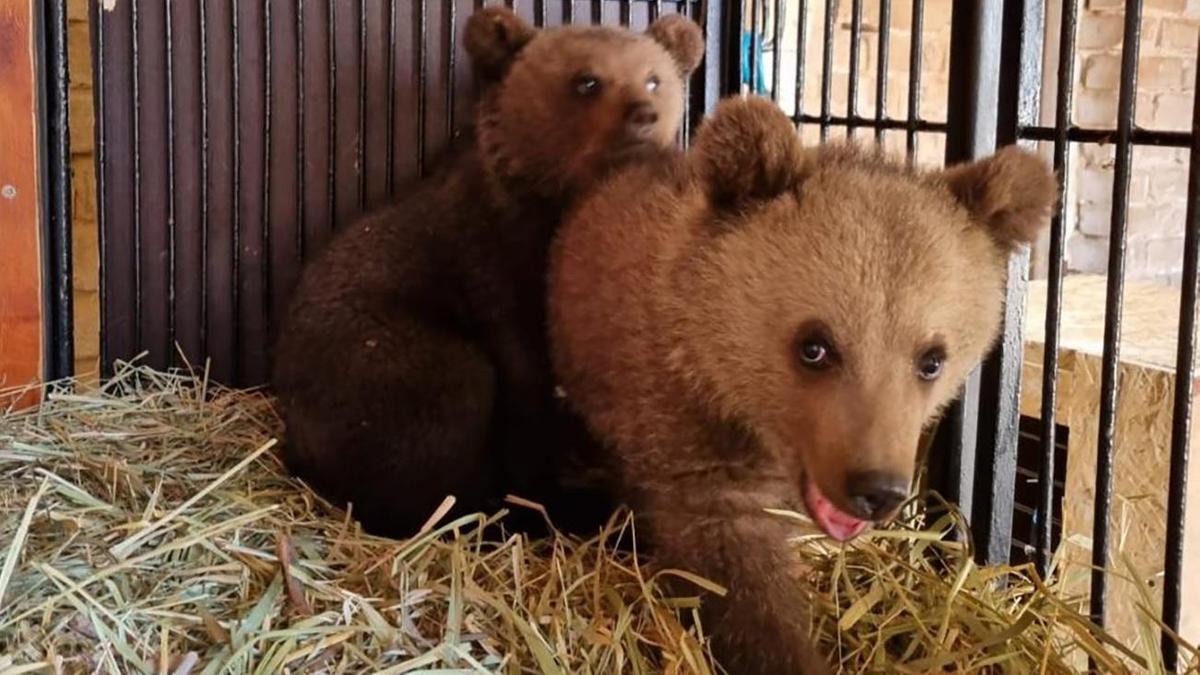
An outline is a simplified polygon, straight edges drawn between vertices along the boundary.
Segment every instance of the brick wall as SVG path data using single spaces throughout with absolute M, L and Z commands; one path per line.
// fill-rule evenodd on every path
M 1180 283 L 1188 168 L 1186 149 L 1138 148 L 1134 153 L 1128 226 L 1127 277 Z M 1154 129 L 1187 131 L 1191 126 L 1200 0 L 1145 0 L 1135 119 L 1139 126 Z M 1112 128 L 1116 123 L 1124 3 L 1119 0 L 1086 0 L 1080 16 L 1074 120 L 1079 126 Z M 1067 248 L 1069 270 L 1104 273 L 1107 267 L 1111 213 L 1114 152 L 1112 146 L 1081 146 L 1074 151 L 1074 182 L 1069 199 L 1072 215 Z

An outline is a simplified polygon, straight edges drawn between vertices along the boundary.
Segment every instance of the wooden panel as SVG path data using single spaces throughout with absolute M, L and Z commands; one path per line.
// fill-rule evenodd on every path
M 41 297 L 36 146 L 35 76 L 33 58 L 32 9 L 41 3 L 7 1 L 0 4 L 0 159 L 0 338 L 0 386 L 14 386 L 37 383 L 41 372 L 43 322 Z M 31 393 L 18 403 L 29 404 L 37 400 Z M 0 400 L 0 407 L 12 402 Z

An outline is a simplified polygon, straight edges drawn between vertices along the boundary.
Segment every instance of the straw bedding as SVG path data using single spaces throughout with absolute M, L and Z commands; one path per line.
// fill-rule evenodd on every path
M 372 537 L 286 475 L 274 452 L 280 426 L 266 395 L 215 387 L 202 375 L 125 365 L 102 389 L 55 386 L 40 409 L 0 414 L 0 673 L 716 673 L 694 610 L 715 585 L 682 572 L 663 570 L 615 545 L 636 535 L 628 514 L 616 514 L 605 531 L 590 541 L 488 537 L 480 526 L 504 514 L 447 520 L 434 514 L 423 532 L 404 542 Z M 1027 569 L 975 567 L 966 548 L 944 535 L 963 527 L 954 511 L 913 504 L 902 522 L 843 550 L 814 535 L 797 541 L 815 610 L 813 631 L 846 672 L 1076 672 L 1090 655 L 1105 672 L 1143 672 L 1155 661 L 1158 627 L 1148 618 L 1144 648 L 1123 646 L 1091 628 L 1075 599 L 1061 597 Z M 660 581 L 669 574 L 685 576 L 695 593 L 668 597 Z

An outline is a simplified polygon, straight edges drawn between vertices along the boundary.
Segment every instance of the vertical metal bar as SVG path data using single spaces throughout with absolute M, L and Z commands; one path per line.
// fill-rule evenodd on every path
M 271 210 L 271 171 L 273 90 L 272 79 L 272 44 L 273 40 L 272 19 L 272 0 L 263 0 L 264 7 L 263 26 L 263 66 L 264 70 L 263 99 L 263 130 L 264 138 L 262 154 L 263 170 L 263 188 L 261 222 L 261 251 L 259 259 L 260 270 L 264 335 L 271 336 L 271 240 L 270 236 L 271 226 L 270 218 Z M 362 188 L 360 180 L 360 205 Z
M 758 27 L 759 19 L 759 4 L 765 0 L 742 0 L 743 8 L 746 2 L 750 2 L 750 27 L 748 33 L 748 53 L 745 57 L 748 61 L 748 89 L 751 94 L 757 93 L 758 67 L 758 49 L 760 42 Z M 747 37 L 739 36 L 739 46 Z
M 327 181 L 327 197 L 329 213 L 328 221 L 331 229 L 336 227 L 337 206 L 336 201 L 336 157 L 338 117 L 336 113 L 337 107 L 336 11 L 337 0 L 326 0 L 328 13 L 327 27 L 328 35 L 327 49 L 329 88 L 328 114 Z M 419 145 L 417 149 L 418 157 L 422 155 L 423 147 Z
M 783 19 L 782 14 L 784 7 L 782 0 L 775 0 L 773 11 L 773 31 L 772 74 L 771 97 L 777 104 L 779 101 L 781 82 L 783 30 Z
M 418 177 L 424 177 L 426 173 L 426 144 L 425 135 L 426 125 L 428 60 L 427 55 L 427 41 L 428 23 L 427 0 L 417 0 L 418 43 L 417 47 L 418 89 L 416 99 L 417 106 L 416 145 Z
M 389 197 L 394 196 L 396 188 L 395 154 L 396 98 L 396 89 L 395 82 L 397 41 L 396 36 L 396 0 L 388 0 L 388 19 L 389 23 L 388 32 L 387 76 L 388 86 L 386 141 L 387 145 L 386 156 L 386 179 Z
M 47 260 L 50 273 L 46 275 L 47 297 L 51 307 L 46 314 L 49 357 L 45 361 L 45 379 L 52 381 L 71 376 L 74 372 L 72 253 L 70 124 L 69 97 L 70 82 L 66 3 L 45 3 L 42 27 L 45 48 L 42 72 L 46 127 L 46 199 L 43 207 L 47 216 Z
M 131 6 L 132 82 L 133 111 L 132 138 L 134 174 L 133 197 L 133 224 L 135 309 L 134 310 L 134 335 L 135 353 L 140 353 L 144 348 L 142 336 L 143 314 L 141 231 L 141 165 L 140 142 L 140 119 L 141 115 L 139 31 L 138 3 L 134 2 Z
M 662 13 L 662 0 L 649 0 L 648 19 L 651 24 L 660 17 Z
M 165 48 L 167 137 L 168 141 L 167 158 L 167 196 L 168 278 L 167 282 L 168 310 L 168 342 L 169 354 L 163 356 L 167 363 L 174 366 L 178 363 L 178 348 L 176 295 L 177 243 L 176 219 L 177 207 L 175 160 L 176 142 L 176 128 L 174 110 L 175 92 L 173 50 L 173 26 L 172 3 L 168 2 L 164 6 L 165 17 L 164 26 L 164 36 Z
M 546 13 L 545 0 L 535 0 L 534 5 L 534 23 L 535 27 L 541 28 L 546 25 Z M 448 0 L 452 9 L 453 7 L 454 0 Z
M 231 25 L 232 57 L 231 66 L 233 122 L 232 136 L 233 140 L 232 162 L 233 166 L 232 213 L 231 270 L 232 280 L 231 289 L 232 300 L 231 304 L 232 332 L 235 344 L 241 339 L 240 294 L 241 240 L 241 124 L 240 77 L 241 54 L 238 5 L 231 2 Z M 235 383 L 239 383 L 243 380 L 241 349 L 234 348 L 231 355 L 233 363 L 232 374 Z
M 708 2 L 705 19 L 708 38 L 706 42 L 705 110 L 712 111 L 721 96 L 738 94 L 741 90 L 741 68 L 744 55 L 740 45 L 742 25 L 742 2 Z M 717 38 L 712 37 L 715 30 Z
M 832 86 L 833 53 L 837 0 L 826 0 L 823 33 L 823 46 L 822 73 L 820 139 L 823 143 L 828 139 L 832 113 L 831 98 Z
M 367 79 L 366 75 L 367 63 L 367 13 L 365 0 L 359 0 L 358 4 L 359 12 L 359 38 L 358 91 L 357 148 L 357 190 L 358 210 L 362 211 L 365 207 L 366 189 L 366 111 Z
M 906 141 L 906 154 L 910 165 L 916 162 L 918 150 L 918 123 L 920 118 L 921 86 L 922 70 L 923 66 L 922 57 L 924 0 L 913 0 L 911 23 L 909 65 Z
M 111 374 L 111 351 L 108 345 L 106 325 L 108 299 L 107 294 L 108 288 L 105 262 L 108 254 L 107 219 L 107 167 L 106 100 L 105 92 L 107 71 L 104 57 L 106 12 L 101 12 L 98 3 L 89 3 L 88 16 L 91 29 L 91 46 L 95 92 L 93 101 L 95 158 L 98 234 L 97 241 L 100 264 L 98 271 L 99 311 L 99 331 L 100 375 L 105 378 Z
M 1126 0 L 1125 18 L 1119 88 L 1115 170 L 1108 267 L 1100 400 L 1099 440 L 1097 449 L 1096 492 L 1094 513 L 1090 610 L 1093 621 L 1103 627 L 1105 619 L 1105 610 L 1109 536 L 1109 516 L 1112 499 L 1113 475 L 1113 455 L 1118 394 L 1120 336 L 1126 250 L 1126 235 L 1132 159 L 1132 135 L 1136 110 L 1137 73 L 1142 9 L 1142 0 Z
M 1002 28 L 1002 0 L 954 0 L 951 24 L 951 65 L 948 102 L 948 130 L 946 144 L 946 163 L 952 164 L 985 156 L 994 150 L 998 122 L 997 105 Z M 981 388 L 981 370 L 977 369 L 968 379 L 963 395 L 948 411 L 939 428 L 935 451 L 940 457 L 939 463 L 952 469 L 943 490 L 945 496 L 959 504 L 964 512 L 973 514 L 973 522 L 978 526 L 983 512 L 990 524 L 991 513 L 990 492 L 977 504 L 974 479 L 978 464 L 976 451 L 977 445 Z M 989 550 L 991 546 L 983 546 L 981 552 Z
M 447 32 L 446 36 L 447 52 L 446 111 L 446 132 L 448 140 L 453 140 L 456 134 L 455 106 L 457 67 L 457 29 L 456 0 L 446 0 L 447 4 L 446 14 Z M 542 11 L 542 26 L 545 22 L 545 9 L 543 4 Z
M 890 45 L 891 0 L 880 0 L 879 11 L 879 28 L 877 70 L 875 100 L 876 98 L 875 123 L 875 141 L 877 145 L 882 145 L 884 141 L 884 121 L 887 117 L 888 72 Z
M 985 361 L 981 374 L 981 410 L 985 412 L 979 421 L 974 493 L 977 510 L 974 521 L 976 541 L 982 543 L 979 552 L 986 564 L 1008 564 L 1011 552 L 1020 418 L 1020 392 L 1023 361 L 1025 306 L 1029 260 L 1028 250 L 1024 250 L 1009 256 L 1005 292 L 1005 312 L 1000 341 Z M 1018 142 L 1020 128 L 1035 124 L 1040 102 L 1042 36 L 1044 23 L 1042 0 L 1008 0 L 1002 3 L 1000 59 L 995 66 L 999 82 L 996 109 L 998 145 L 1008 145 Z
M 574 24 L 575 16 L 574 0 L 564 0 L 563 5 L 563 24 L 570 25 Z
M 604 13 L 603 0 L 592 0 L 592 23 L 598 25 L 603 24 L 603 15 Z
M 858 112 L 858 91 L 860 67 L 860 45 L 862 30 L 862 17 L 863 11 L 862 0 L 852 0 L 851 7 L 852 12 L 849 54 L 849 74 L 847 96 L 847 136 L 852 139 L 856 136 Z
M 619 0 L 619 22 L 622 27 L 630 28 L 631 22 L 631 0 Z
M 1053 553 L 1054 483 L 1057 423 L 1057 375 L 1059 367 L 1059 347 L 1067 214 L 1066 200 L 1060 200 L 1051 222 L 1047 284 L 1046 315 L 1044 319 L 1044 346 L 1040 417 L 1040 448 L 1041 452 L 1039 510 L 1040 515 L 1036 557 L 1037 570 L 1044 578 L 1048 573 Z M 1069 134 L 1075 77 L 1075 53 L 1078 16 L 1078 2 L 1065 2 L 1062 7 L 1059 44 L 1053 156 L 1053 167 L 1061 182 L 1062 193 L 1067 195 L 1071 173 L 1069 169 Z
M 797 13 L 797 59 L 795 81 L 795 95 L 796 99 L 794 112 L 798 129 L 801 123 L 799 121 L 805 113 L 804 98 L 805 94 L 807 57 L 807 26 L 808 4 L 807 0 L 798 0 Z
M 302 262 L 305 256 L 305 233 L 307 218 L 304 196 L 306 192 L 305 174 L 307 143 L 305 107 L 306 101 L 305 73 L 306 69 L 304 35 L 304 0 L 297 0 L 296 7 L 296 65 L 297 116 L 296 120 L 297 132 L 297 153 L 296 176 L 297 183 L 296 200 L 297 219 L 296 228 L 296 249 L 297 261 Z
M 209 355 L 208 269 L 209 259 L 209 179 L 210 173 L 209 158 L 210 146 L 209 123 L 208 40 L 207 20 L 208 0 L 201 0 L 199 10 L 200 69 L 201 169 L 200 196 L 201 257 L 200 342 L 202 354 Z
M 1181 605 L 1186 503 L 1188 496 L 1188 471 L 1193 394 L 1196 375 L 1195 364 L 1197 332 L 1196 318 L 1200 257 L 1200 139 L 1200 100 L 1193 101 L 1192 143 L 1189 162 L 1188 202 L 1185 230 L 1183 274 L 1178 328 L 1167 510 L 1166 545 L 1164 553 L 1165 569 L 1163 596 L 1163 621 L 1166 627 L 1161 640 L 1165 671 L 1176 673 L 1179 657 L 1177 643 L 1171 633 L 1178 633 L 1181 616 Z M 1200 93 L 1200 73 L 1198 73 L 1195 91 Z

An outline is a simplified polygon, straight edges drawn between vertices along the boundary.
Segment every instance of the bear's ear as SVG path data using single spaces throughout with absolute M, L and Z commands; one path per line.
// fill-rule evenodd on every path
M 988 158 L 967 164 L 951 167 L 941 172 L 941 177 L 955 197 L 979 220 L 985 225 L 999 244 L 1010 249 L 1035 241 L 1040 233 L 1048 224 L 1049 215 L 1058 198 L 1058 185 L 1054 174 L 1046 162 L 1034 154 L 1013 146 L 1007 146 Z
M 670 14 L 657 19 L 647 30 L 647 34 L 666 49 L 678 66 L 680 74 L 685 78 L 693 72 L 703 58 L 705 45 L 701 29 L 695 22 L 679 14 Z
M 711 116 L 699 127 L 689 158 L 693 171 L 704 187 L 713 206 L 718 209 L 735 209 L 757 200 L 770 199 L 796 187 L 808 171 L 806 156 L 791 120 L 772 101 L 760 97 L 731 97 L 720 102 Z
M 464 43 L 476 73 L 485 80 L 494 81 L 502 79 L 519 51 L 536 35 L 536 30 L 526 23 L 511 10 L 501 5 L 480 9 L 469 18 L 465 30 Z

